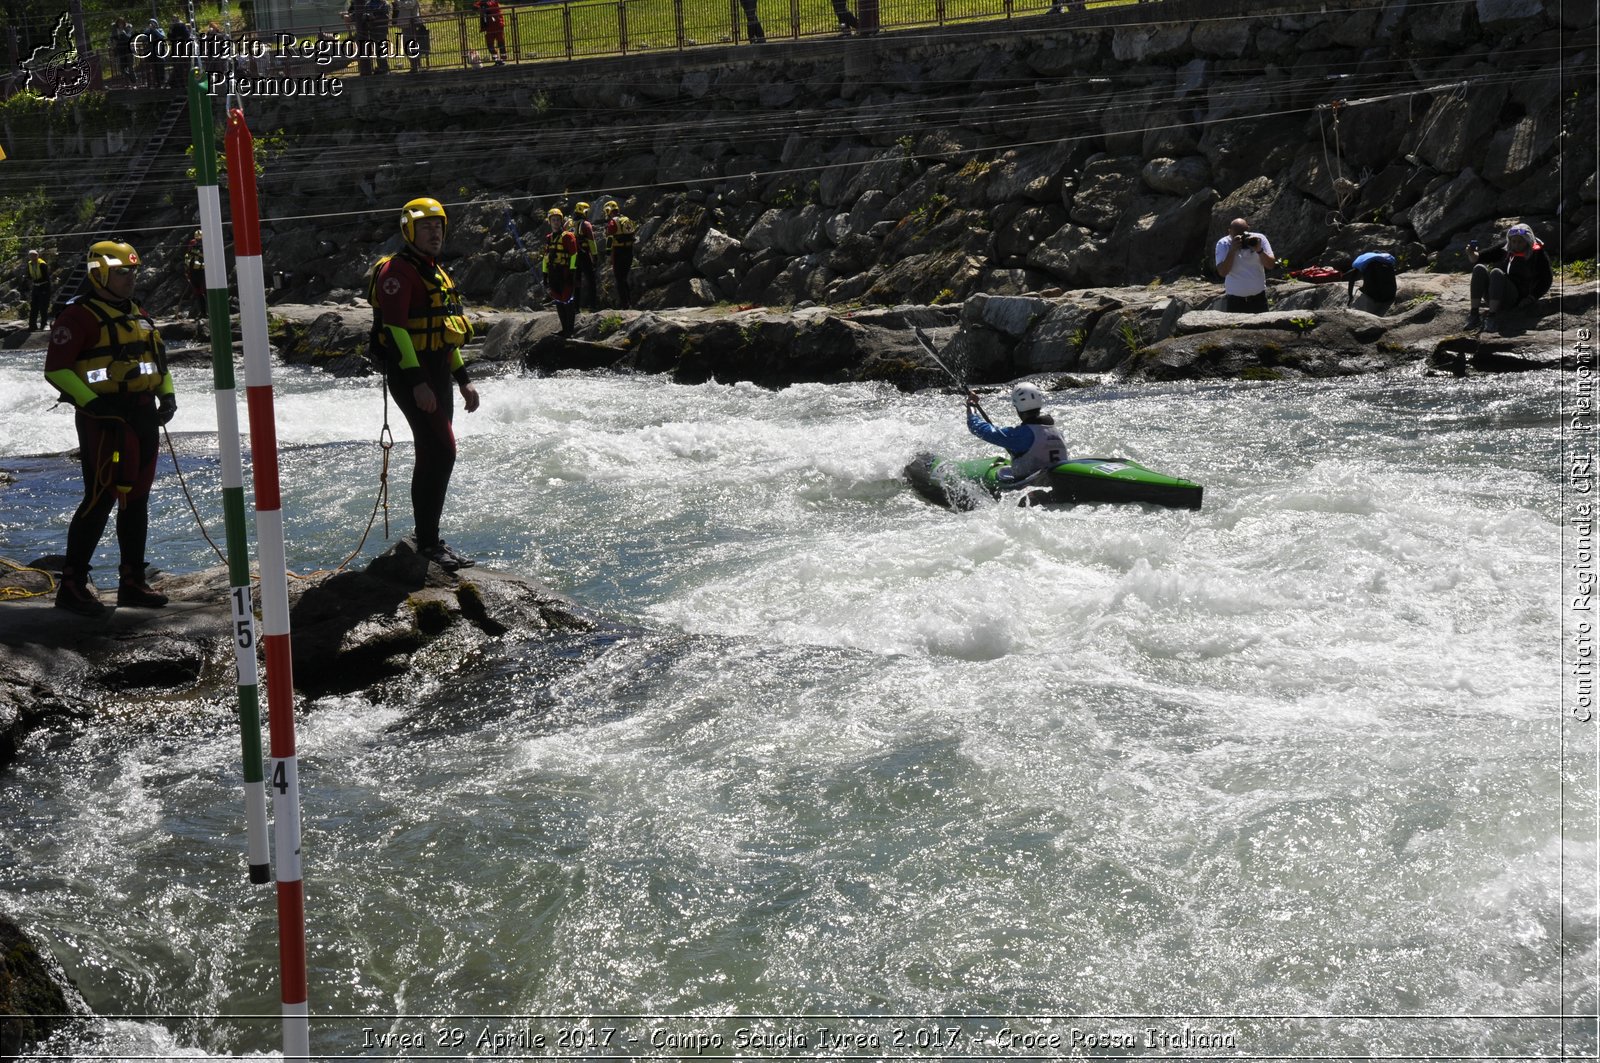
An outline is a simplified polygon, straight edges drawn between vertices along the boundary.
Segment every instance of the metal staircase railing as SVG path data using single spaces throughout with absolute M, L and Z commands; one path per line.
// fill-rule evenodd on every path
M 124 178 L 113 193 L 99 204 L 96 215 L 86 228 L 91 234 L 90 243 L 115 235 L 129 208 L 138 196 L 146 179 L 188 106 L 187 99 L 180 99 L 172 104 L 160 119 L 142 149 L 128 163 Z M 57 302 L 63 304 L 80 293 L 86 279 L 86 254 L 79 254 L 57 290 Z

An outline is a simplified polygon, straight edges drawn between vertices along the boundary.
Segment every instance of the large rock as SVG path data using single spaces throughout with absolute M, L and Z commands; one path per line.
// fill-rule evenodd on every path
M 1112 32 L 1112 54 L 1117 61 L 1128 63 L 1144 63 L 1181 54 L 1189 47 L 1192 24 L 1187 22 L 1172 23 L 1156 23 L 1139 26 L 1118 28 Z
M 964 326 L 972 327 L 980 325 L 1015 340 L 1027 334 L 1034 324 L 1048 313 L 1051 305 L 1045 300 L 1037 297 L 1015 296 L 996 296 L 977 294 L 964 301 L 961 320 Z
M 742 246 L 739 241 L 715 228 L 710 228 L 692 258 L 695 268 L 705 277 L 714 278 L 734 270 L 742 263 Z
M 382 680 L 412 674 L 445 677 L 464 668 L 464 650 L 503 636 L 528 639 L 557 631 L 588 631 L 595 625 L 566 600 L 531 581 L 477 567 L 453 576 L 417 556 L 408 541 L 403 541 L 359 570 L 290 582 L 293 673 L 297 689 L 310 694 L 353 691 Z M 192 703 L 232 695 L 235 684 L 227 570 L 221 567 L 195 573 L 158 576 L 152 581 L 172 599 L 160 610 L 113 609 L 93 621 L 54 608 L 46 597 L 13 604 L 0 614 L 0 672 L 13 676 L 9 684 L 46 681 L 59 692 L 46 707 L 58 713 L 93 714 L 137 696 Z
M 1253 229 L 1266 235 L 1277 257 L 1297 264 L 1315 257 L 1325 244 L 1332 229 L 1326 207 L 1308 199 L 1297 190 L 1267 178 L 1258 178 L 1241 187 L 1213 208 L 1208 233 L 1218 239 L 1226 232 L 1231 219 L 1244 217 Z
M 1536 115 L 1524 115 L 1513 124 L 1495 132 L 1481 158 L 1484 178 L 1499 188 L 1506 189 L 1512 188 L 1529 176 L 1531 171 L 1554 153 L 1560 134 L 1560 120 L 1553 111 Z
M 31 937 L 8 919 L 0 917 L 0 1059 L 11 1060 L 25 1058 L 23 1053 L 64 1023 L 68 1015 L 87 1011 L 75 991 L 69 996 L 63 988 L 65 976 L 53 957 L 41 951 Z
M 1072 222 L 1098 232 L 1108 232 L 1119 222 L 1137 187 L 1142 169 L 1141 160 L 1131 156 L 1101 156 L 1089 161 L 1083 170 L 1077 191 L 1073 199 L 1070 214 Z
M 1485 220 L 1494 214 L 1496 199 L 1494 190 L 1468 167 L 1449 181 L 1442 181 L 1432 188 L 1403 215 L 1422 243 L 1432 248 L 1441 247 L 1453 235 Z
M 1017 375 L 1025 375 L 1043 372 L 1080 370 L 1086 368 L 1082 356 L 1088 340 L 1101 316 L 1116 306 L 1115 302 L 1101 298 L 1093 301 L 1077 300 L 1063 300 L 1055 302 L 1044 317 L 1011 352 Z
M 1481 163 L 1485 147 L 1500 127 L 1498 120 L 1507 96 L 1506 85 L 1490 81 L 1468 93 L 1463 86 L 1451 86 L 1436 98 L 1418 125 L 1419 132 L 1409 151 L 1440 173 L 1453 173 L 1471 164 Z
M 1141 176 L 1145 185 L 1152 190 L 1175 196 L 1186 197 L 1208 186 L 1210 178 L 1210 166 L 1206 159 L 1199 155 L 1189 155 L 1179 159 L 1165 158 L 1152 158 L 1142 169 Z

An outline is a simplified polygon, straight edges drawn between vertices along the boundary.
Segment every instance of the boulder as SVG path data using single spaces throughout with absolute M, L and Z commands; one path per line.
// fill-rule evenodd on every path
M 1513 188 L 1530 175 L 1536 165 L 1542 163 L 1554 153 L 1560 134 L 1560 120 L 1555 112 L 1546 112 L 1539 115 L 1524 115 L 1513 124 L 1495 132 L 1481 158 L 1484 179 L 1501 189 Z
M 1119 27 L 1113 31 L 1111 45 L 1113 56 L 1118 62 L 1140 64 L 1181 55 L 1189 46 L 1193 24 L 1188 22 L 1158 23 L 1127 27 Z
M 1427 192 L 1407 211 L 1395 220 L 1405 220 L 1416 233 L 1418 241 L 1431 248 L 1441 247 L 1453 235 L 1485 220 L 1494 214 L 1496 199 L 1493 188 L 1479 178 L 1471 168 L 1466 168 L 1450 180 L 1441 180 Z
M 1085 165 L 1071 206 L 1070 215 L 1072 222 L 1098 232 L 1106 232 L 1113 228 L 1120 219 L 1135 191 L 1142 169 L 1141 161 L 1134 157 L 1105 155 L 1092 159 Z
M 736 270 L 743 260 L 741 242 L 715 228 L 709 228 L 694 254 L 693 265 L 704 277 L 713 277 Z
M 1089 303 L 1079 300 L 1058 300 L 1053 303 L 1043 318 L 1028 332 L 1024 341 L 1017 344 L 1011 354 L 1017 375 L 1083 369 L 1082 352 L 1100 317 L 1116 304 L 1101 300 Z
M 1161 157 L 1152 159 L 1146 163 L 1141 172 L 1141 177 L 1145 186 L 1155 191 L 1181 197 L 1186 197 L 1208 186 L 1211 177 L 1209 162 L 1201 155 L 1189 155 L 1179 159 Z
M 1410 142 L 1408 154 L 1415 156 L 1438 172 L 1452 174 L 1471 164 L 1481 164 L 1484 148 L 1499 129 L 1498 119 L 1507 97 L 1507 86 L 1489 80 L 1469 93 L 1462 84 L 1442 87 L 1420 122 L 1415 140 Z
M 964 327 L 982 326 L 1015 340 L 1027 334 L 1035 322 L 1048 314 L 1051 305 L 1045 300 L 1037 297 L 976 294 L 964 301 L 961 320 Z
M 46 952 L 42 952 L 30 935 L 8 919 L 0 917 L 0 1059 L 23 1059 L 27 1051 L 68 1020 L 64 1017 L 74 1013 L 87 1014 L 87 1009 L 74 989 L 68 996 L 69 984 L 58 963 Z

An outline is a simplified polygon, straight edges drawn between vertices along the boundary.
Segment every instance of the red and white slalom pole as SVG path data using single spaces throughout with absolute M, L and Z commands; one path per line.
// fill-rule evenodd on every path
M 271 369 L 252 138 L 241 108 L 229 108 L 226 152 L 251 443 L 251 465 L 254 484 L 263 636 L 269 716 L 270 762 L 269 786 L 272 792 L 283 1024 L 284 1060 L 309 1060 L 309 1017 L 306 971 L 304 900 L 301 858 L 301 820 L 295 733 L 287 581 Z

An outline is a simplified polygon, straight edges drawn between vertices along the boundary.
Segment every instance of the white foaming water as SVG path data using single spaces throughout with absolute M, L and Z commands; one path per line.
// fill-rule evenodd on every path
M 1204 510 L 930 508 L 898 480 L 915 450 L 978 454 L 953 397 L 868 387 L 671 386 L 660 379 L 567 375 L 483 380 L 484 409 L 456 417 L 461 450 L 444 531 L 482 564 L 539 578 L 623 626 L 601 638 L 531 646 L 405 704 L 340 698 L 307 707 L 301 742 L 313 1015 L 371 1015 L 313 1022 L 319 1053 L 379 1052 L 363 1032 L 506 1028 L 514 1014 L 947 1014 L 1080 1016 L 1012 1024 L 1086 1037 L 1229 1034 L 1243 1054 L 1550 1054 L 1560 1047 L 1561 1022 L 1495 1018 L 1593 1010 L 1596 912 L 1579 903 L 1595 855 L 1562 836 L 1555 378 L 1092 389 L 1062 396 L 1057 415 L 1075 452 L 1127 456 L 1207 484 Z M 237 1054 L 271 1050 L 275 996 L 269 892 L 243 887 L 236 744 L 221 713 L 191 720 L 97 725 L 65 755 L 39 746 L 0 785 L 0 807 L 27 826 L 0 844 L 0 872 L 16 917 L 52 945 L 97 1013 L 226 1013 L 143 1025 L 153 1042 Z M 278 405 L 291 566 L 329 568 L 353 547 L 372 505 L 382 404 L 375 383 L 283 372 Z M 7 555 L 55 551 L 75 497 L 40 471 L 1 496 Z M 179 456 L 206 521 L 220 529 L 205 374 L 182 373 Z M 72 445 L 64 413 L 39 414 L 5 375 L 3 462 Z M 214 564 L 163 466 L 151 557 L 170 570 Z M 409 433 L 395 417 L 394 533 L 408 532 Z M 1568 1047 L 1594 1051 L 1593 1027 L 1565 1026 Z M 441 1024 L 389 1015 L 491 1015 Z M 1142 1015 L 1324 1018 L 1135 1019 Z

